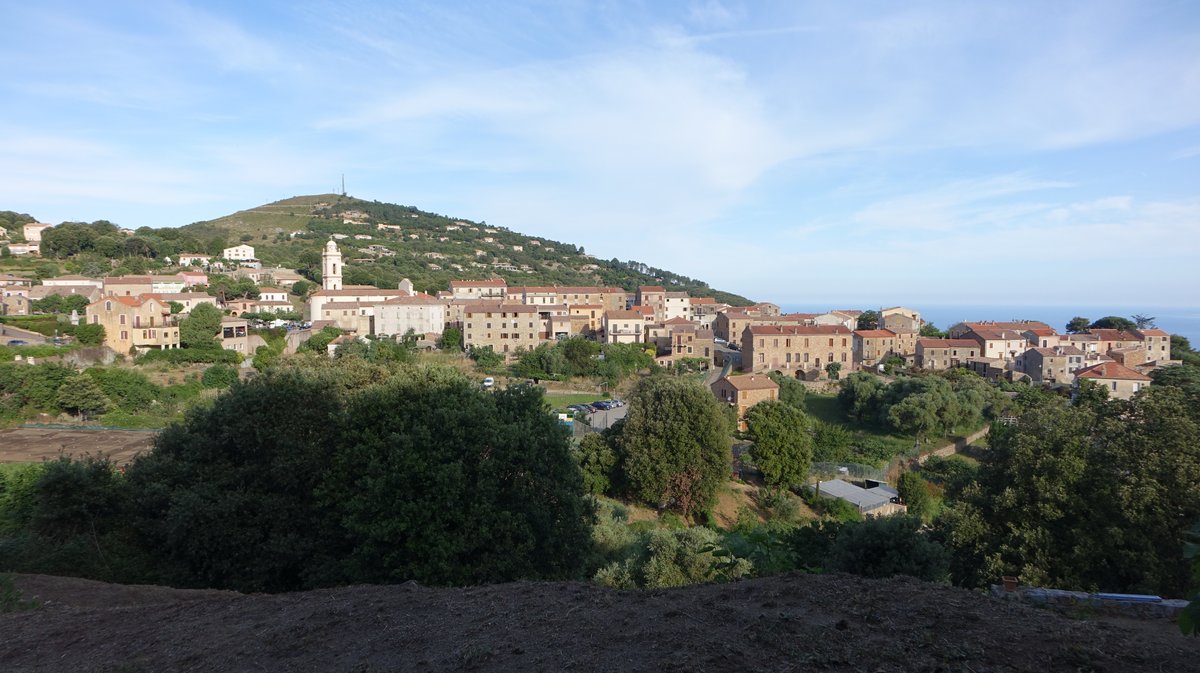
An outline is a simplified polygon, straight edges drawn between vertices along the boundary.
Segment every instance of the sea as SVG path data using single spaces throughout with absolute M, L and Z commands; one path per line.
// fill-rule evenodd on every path
M 1067 323 L 1076 316 L 1081 316 L 1094 320 L 1107 316 L 1118 316 L 1130 318 L 1134 313 L 1153 317 L 1155 326 L 1171 334 L 1176 334 L 1188 338 L 1193 348 L 1200 348 L 1200 307 L 1124 307 L 1120 306 L 1096 307 L 1017 305 L 975 305 L 904 304 L 909 308 L 918 311 L 926 322 L 944 330 L 956 323 L 966 321 L 986 321 L 1036 320 L 1044 322 L 1062 333 Z M 789 312 L 823 312 L 838 308 L 851 308 L 864 310 L 881 308 L 853 305 L 822 306 L 798 304 L 780 305 L 782 311 Z

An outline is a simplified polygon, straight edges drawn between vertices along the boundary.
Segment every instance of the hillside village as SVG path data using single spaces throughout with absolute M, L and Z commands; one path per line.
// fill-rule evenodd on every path
M 621 287 L 511 284 L 502 277 L 451 280 L 446 288 L 432 293 L 417 290 L 404 278 L 393 288 L 343 282 L 348 273 L 344 248 L 355 254 L 395 254 L 392 248 L 362 243 L 371 236 L 333 233 L 320 249 L 320 290 L 293 292 L 298 283 L 309 284 L 299 270 L 263 264 L 248 242 L 228 247 L 215 254 L 180 252 L 165 260 L 175 273 L 90 277 L 75 274 L 35 279 L 12 274 L 0 275 L 0 315 L 24 316 L 35 313 L 34 304 L 51 296 L 84 298 L 86 305 L 69 320 L 104 327 L 104 345 L 119 355 L 180 347 L 178 322 L 203 303 L 224 311 L 219 339 L 223 347 L 249 357 L 265 342 L 251 334 L 254 320 L 273 317 L 289 323 L 288 351 L 327 327 L 342 333 L 328 347 L 331 354 L 338 345 L 356 340 L 414 336 L 429 349 L 450 329 L 457 330 L 465 351 L 490 350 L 509 359 L 541 345 L 576 336 L 604 343 L 644 344 L 662 367 L 686 360 L 721 369 L 728 375 L 712 387 L 720 399 L 736 404 L 742 417 L 754 400 L 774 398 L 776 386 L 760 374 L 775 372 L 814 382 L 866 369 L 881 371 L 907 367 L 924 370 L 969 369 L 990 380 L 1025 381 L 1070 387 L 1087 378 L 1108 389 L 1113 398 L 1128 399 L 1150 382 L 1149 371 L 1170 364 L 1170 335 L 1159 329 L 1088 329 L 1066 334 L 1037 321 L 958 323 L 942 335 L 928 329 L 919 311 L 901 306 L 872 311 L 841 309 L 820 313 L 782 313 L 778 305 L 765 301 L 742 307 L 658 285 L 641 285 L 629 291 Z M 24 243 L 8 243 L 10 255 L 37 255 L 48 223 L 23 224 Z M 252 283 L 252 291 L 233 298 L 209 291 L 209 274 L 226 274 Z M 367 213 L 346 210 L 340 214 L 344 223 L 367 225 Z M 42 341 L 38 335 L 20 335 L 9 328 L 6 342 Z M 541 241 L 529 238 L 524 244 L 540 248 Z M 453 232 L 467 223 L 444 225 Z M 379 224 L 381 232 L 399 225 Z

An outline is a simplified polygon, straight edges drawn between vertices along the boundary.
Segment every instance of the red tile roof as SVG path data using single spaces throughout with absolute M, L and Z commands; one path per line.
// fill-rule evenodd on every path
M 1154 328 L 1152 329 L 1144 329 L 1134 330 L 1134 334 L 1140 334 L 1144 336 L 1170 336 L 1169 333 L 1160 329 Z
M 752 374 L 750 375 L 727 376 L 722 379 L 728 382 L 731 386 L 740 391 L 747 390 L 763 390 L 778 389 L 779 385 L 767 376 Z
M 853 333 L 843 325 L 753 325 L 748 328 L 752 335 L 828 335 L 849 335 Z
M 1126 380 L 1141 381 L 1151 381 L 1151 378 L 1118 363 L 1109 361 L 1100 363 L 1080 370 L 1076 373 L 1077 378 Z
M 450 281 L 450 288 L 463 287 L 507 287 L 506 281 L 500 277 L 496 279 L 480 280 L 456 280 Z
M 979 348 L 980 344 L 976 341 L 972 339 L 938 339 L 930 338 L 928 339 L 917 339 L 917 346 L 924 349 L 937 348 L 952 348 L 956 347 L 967 348 Z
M 874 330 L 858 330 L 854 331 L 854 334 L 862 338 L 889 338 L 898 336 L 895 332 L 885 329 L 876 329 Z

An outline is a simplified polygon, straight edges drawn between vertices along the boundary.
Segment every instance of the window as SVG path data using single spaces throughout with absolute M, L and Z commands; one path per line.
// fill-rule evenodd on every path
M 112 305 L 111 301 L 106 301 L 105 304 L 105 310 L 107 311 L 111 311 L 112 309 Z
M 843 362 L 847 362 L 847 355 L 844 351 L 841 355 L 841 361 Z
M 127 321 L 126 318 L 128 317 L 124 314 L 119 315 L 119 324 L 121 325 L 125 325 Z
M 128 332 L 124 330 L 120 332 L 120 337 L 121 341 L 128 340 Z

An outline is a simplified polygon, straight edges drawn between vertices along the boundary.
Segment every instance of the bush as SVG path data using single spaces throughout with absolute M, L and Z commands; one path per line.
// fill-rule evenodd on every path
M 150 350 L 137 358 L 138 364 L 146 364 L 158 362 L 163 362 L 176 365 L 193 364 L 213 364 L 217 363 L 236 364 L 240 363 L 242 358 L 237 352 L 220 348 L 192 349 L 175 349 Z
M 239 376 L 237 370 L 230 366 L 223 364 L 215 364 L 206 369 L 203 374 L 201 380 L 202 385 L 207 388 L 228 388 L 239 380 Z
M 950 557 L 946 549 L 922 533 L 920 519 L 910 516 L 891 516 L 874 518 L 842 528 L 830 550 L 826 570 L 846 572 L 873 578 L 883 578 L 898 575 L 908 575 L 929 581 L 941 581 L 948 578 Z

